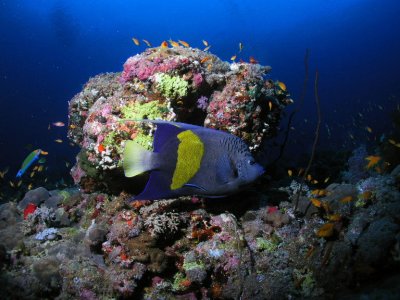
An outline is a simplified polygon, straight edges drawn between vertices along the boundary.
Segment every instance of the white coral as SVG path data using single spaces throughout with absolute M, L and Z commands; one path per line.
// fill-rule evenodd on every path
M 150 234 L 153 236 L 157 236 L 161 234 L 169 233 L 173 233 L 178 231 L 178 226 L 180 225 L 181 221 L 178 213 L 170 212 L 159 214 L 153 213 L 147 217 L 144 223 L 145 226 L 150 229 Z

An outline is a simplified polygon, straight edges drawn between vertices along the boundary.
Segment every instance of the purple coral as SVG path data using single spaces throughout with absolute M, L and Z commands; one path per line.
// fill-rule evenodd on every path
M 205 96 L 201 96 L 197 101 L 197 108 L 204 110 L 206 110 L 208 106 L 208 98 Z

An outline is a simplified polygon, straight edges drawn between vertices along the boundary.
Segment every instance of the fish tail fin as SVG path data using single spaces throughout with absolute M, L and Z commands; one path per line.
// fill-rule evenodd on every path
M 127 141 L 125 145 L 124 153 L 123 166 L 124 172 L 126 177 L 133 177 L 143 173 L 147 171 L 153 170 L 155 168 L 155 164 L 154 153 L 145 149 L 145 148 L 133 141 Z

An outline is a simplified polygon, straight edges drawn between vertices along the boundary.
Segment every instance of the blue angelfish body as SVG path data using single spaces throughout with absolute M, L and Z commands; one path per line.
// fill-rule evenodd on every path
M 226 132 L 183 123 L 178 123 L 163 121 L 144 121 L 157 124 L 153 145 L 153 152 L 148 151 L 133 141 L 127 141 L 125 146 L 123 167 L 127 177 L 132 177 L 150 170 L 150 177 L 143 192 L 136 196 L 134 200 L 151 200 L 189 195 L 199 195 L 207 197 L 222 197 L 235 192 L 257 179 L 264 171 L 261 165 L 257 164 L 251 154 L 246 144 L 239 138 Z

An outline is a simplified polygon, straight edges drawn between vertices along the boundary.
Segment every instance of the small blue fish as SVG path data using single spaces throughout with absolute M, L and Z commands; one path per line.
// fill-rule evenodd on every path
M 25 159 L 22 164 L 21 167 L 16 176 L 16 178 L 20 178 L 31 165 L 37 160 L 38 160 L 40 155 L 42 151 L 41 149 L 37 149 L 33 151 L 25 158 Z
M 247 146 L 240 138 L 225 132 L 188 124 L 163 121 L 144 120 L 141 122 L 149 122 L 157 125 L 153 143 L 154 152 L 148 151 L 133 141 L 127 141 L 125 145 L 123 165 L 125 176 L 132 177 L 150 171 L 150 177 L 143 192 L 136 196 L 133 200 L 151 200 L 189 195 L 199 195 L 207 197 L 222 197 L 240 190 L 244 186 L 252 182 L 264 173 L 264 169 L 256 163 Z

